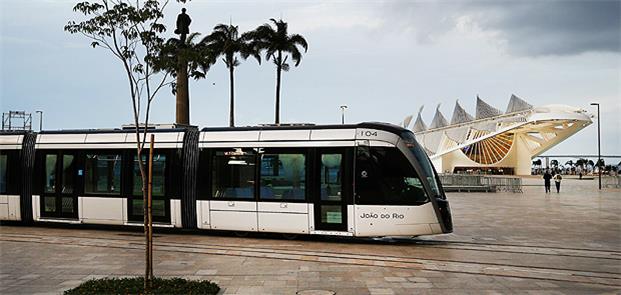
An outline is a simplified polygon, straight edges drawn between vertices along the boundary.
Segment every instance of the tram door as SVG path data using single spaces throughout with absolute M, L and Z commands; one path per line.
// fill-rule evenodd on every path
M 78 209 L 76 189 L 75 185 L 77 176 L 77 158 L 75 153 L 62 151 L 63 152 L 51 152 L 44 154 L 43 158 L 44 168 L 44 175 L 43 188 L 40 202 L 41 214 L 42 217 L 48 217 L 78 219 Z
M 345 158 L 345 154 L 344 150 L 336 149 L 319 149 L 316 155 L 316 172 L 315 179 L 319 180 L 315 182 L 319 190 L 318 196 L 315 201 L 315 205 L 314 209 L 315 215 L 315 228 L 318 230 L 347 231 L 347 200 L 343 185 L 345 173 L 344 166 Z

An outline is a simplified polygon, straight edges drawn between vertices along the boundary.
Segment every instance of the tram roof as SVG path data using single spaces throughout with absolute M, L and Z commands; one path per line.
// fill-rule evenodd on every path
M 303 124 L 297 125 L 283 125 L 277 126 L 273 125 L 257 126 L 233 127 L 206 127 L 201 129 L 200 132 L 221 131 L 250 131 L 273 130 L 315 130 L 338 129 L 352 129 L 363 128 L 380 130 L 400 135 L 403 132 L 408 130 L 399 126 L 387 123 L 379 122 L 363 122 L 355 124 L 340 124 L 318 125 Z M 72 129 L 50 130 L 44 130 L 37 133 L 41 134 L 84 134 L 107 133 L 133 133 L 136 129 L 124 128 L 115 128 L 113 129 Z M 191 127 L 179 128 L 153 128 L 148 129 L 148 133 L 183 132 Z M 28 133 L 27 132 L 0 132 L 1 135 L 11 135 Z
M 41 134 L 82 134 L 105 133 L 134 133 L 136 129 L 123 129 L 117 128 L 119 129 L 72 129 L 50 130 L 44 130 L 37 133 Z M 152 129 L 147 129 L 148 133 L 156 133 L 177 132 L 182 132 L 186 130 L 185 128 L 169 128 L 159 129 L 156 128 Z M 140 131 L 143 132 L 142 128 Z
M 250 131 L 273 130 L 315 130 L 338 129 L 351 129 L 362 128 L 375 129 L 397 134 L 401 134 L 403 132 L 408 130 L 399 126 L 387 123 L 379 122 L 361 122 L 363 123 L 351 124 L 340 124 L 318 125 L 284 125 L 277 126 L 273 125 L 259 126 L 233 127 L 207 127 L 202 129 L 203 132 L 216 131 Z

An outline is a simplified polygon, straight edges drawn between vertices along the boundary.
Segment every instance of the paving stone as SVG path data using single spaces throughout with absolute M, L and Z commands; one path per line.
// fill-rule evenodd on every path
M 369 288 L 369 291 L 371 295 L 387 295 L 394 294 L 396 293 L 392 290 L 394 289 L 386 288 Z
M 430 283 L 413 283 L 412 286 L 412 288 L 425 289 L 433 288 L 434 286 L 434 284 Z
M 427 283 L 431 281 L 427 278 L 419 277 L 408 277 L 407 280 L 412 282 L 419 283 Z
M 42 276 L 35 274 L 28 274 L 30 275 L 25 275 L 21 276 L 18 278 L 16 279 L 21 280 L 33 280 L 38 278 Z
M 61 286 L 76 286 L 80 285 L 83 281 L 79 280 L 67 280 L 69 281 L 65 281 L 59 284 Z
M 384 277 L 384 280 L 388 282 L 406 282 L 407 280 L 406 278 L 400 277 Z
M 196 275 L 214 275 L 218 273 L 218 270 L 216 269 L 201 269 L 196 272 Z

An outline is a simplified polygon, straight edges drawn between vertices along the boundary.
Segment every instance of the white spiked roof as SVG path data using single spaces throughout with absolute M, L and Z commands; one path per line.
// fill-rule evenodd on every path
M 418 132 L 427 130 L 427 126 L 422 119 L 421 114 L 424 107 L 425 106 L 421 106 L 418 113 L 416 120 L 414 124 L 413 129 L 414 132 Z
M 528 103 L 520 98 L 513 94 L 512 94 L 510 99 L 505 113 L 511 113 L 515 112 L 528 110 L 533 108 L 533 106 Z
M 458 124 L 468 122 L 474 120 L 474 117 L 467 113 L 465 109 L 460 105 L 458 99 L 455 104 L 455 105 L 451 121 L 451 125 L 456 124 Z
M 465 123 L 476 120 L 489 118 L 501 115 L 503 115 L 503 112 L 487 103 L 477 96 L 476 109 L 476 114 L 474 117 L 467 112 L 460 104 L 458 100 L 456 101 L 452 117 L 450 123 L 440 111 L 440 104 L 437 105 L 436 111 L 431 123 L 428 127 L 423 120 L 421 114 L 424 106 L 421 106 L 418 113 L 412 129 L 415 133 L 437 128 L 458 124 Z M 505 114 L 535 109 L 533 106 L 522 99 L 513 94 L 512 93 Z M 404 118 L 403 125 L 411 123 L 411 116 Z
M 431 128 L 431 129 L 443 127 L 449 125 L 448 121 L 440 111 L 439 109 L 441 104 L 438 104 L 435 115 L 429 128 Z
M 502 111 L 498 110 L 482 100 L 482 99 L 477 96 L 476 109 L 476 119 L 481 119 L 488 118 L 496 116 L 503 114 Z
M 410 115 L 406 117 L 402 123 L 403 128 L 408 128 L 413 118 L 413 115 Z

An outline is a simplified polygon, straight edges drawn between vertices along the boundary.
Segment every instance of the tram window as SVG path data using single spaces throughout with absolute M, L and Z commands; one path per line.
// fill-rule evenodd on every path
M 85 193 L 98 194 L 120 194 L 121 162 L 121 156 L 117 154 L 86 154 L 85 171 Z
M 165 182 L 166 160 L 166 156 L 162 154 L 153 154 L 152 192 L 152 196 L 156 197 L 160 197 L 165 195 Z M 138 196 L 142 196 L 142 180 L 137 156 L 134 156 L 133 183 L 133 195 Z M 142 158 L 145 165 L 145 172 L 148 173 L 148 156 L 143 154 Z
M 166 217 L 166 200 L 158 199 L 152 199 L 152 217 Z M 137 216 L 143 216 L 144 214 L 143 199 L 133 199 L 132 202 L 132 215 Z
M 211 150 L 205 149 L 201 149 L 199 157 L 198 169 L 197 174 L 197 200 L 208 200 L 210 195 L 209 191 L 211 183 L 210 178 L 211 165 L 210 167 Z
M 45 158 L 45 187 L 44 191 L 47 193 L 54 193 L 55 191 L 56 177 L 56 171 L 57 155 L 53 154 L 47 154 Z
M 73 198 L 71 197 L 62 197 L 61 202 L 61 212 L 64 213 L 73 213 L 74 209 L 73 205 L 74 203 Z
M 397 148 L 371 147 L 358 147 L 357 158 L 356 187 L 357 203 L 365 205 L 418 205 L 428 202 L 428 198 L 425 192 L 420 179 L 406 157 Z
M 341 205 L 321 205 L 321 222 L 327 224 L 343 224 L 342 207 Z
M 409 149 L 415 157 L 424 171 L 427 176 L 427 180 L 430 185 L 431 189 L 436 196 L 441 196 L 438 186 L 437 181 L 437 176 L 427 155 L 416 141 L 413 133 L 408 131 L 402 134 L 402 138 L 406 144 Z
M 320 189 L 321 200 L 336 201 L 340 201 L 342 197 L 342 185 L 341 181 L 342 165 L 342 154 L 321 154 L 320 181 L 321 184 Z
M 6 150 L 4 151 L 0 151 L 0 194 L 6 194 L 15 195 L 19 194 L 20 190 L 20 185 L 19 180 L 21 159 L 20 158 L 20 152 L 17 150 Z
M 254 199 L 255 169 L 255 159 L 254 151 L 243 149 L 233 149 L 224 151 L 216 151 L 214 155 L 212 178 L 212 197 L 215 199 Z
M 75 159 L 73 155 L 63 155 L 62 178 L 62 188 L 61 193 L 69 194 L 73 193 L 74 187 L 73 188 L 74 182 Z
M 306 158 L 304 154 L 274 154 L 267 153 L 261 155 L 261 163 L 260 198 L 266 200 L 304 200 L 306 196 Z
M 44 212 L 48 212 L 48 213 L 57 211 L 56 210 L 56 198 L 52 196 L 52 197 L 45 196 L 44 199 Z
M 4 154 L 0 154 L 0 193 L 6 193 L 7 191 L 7 171 L 8 159 L 8 155 Z

